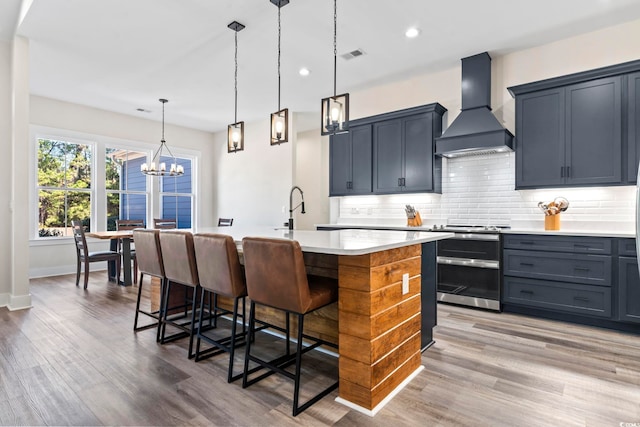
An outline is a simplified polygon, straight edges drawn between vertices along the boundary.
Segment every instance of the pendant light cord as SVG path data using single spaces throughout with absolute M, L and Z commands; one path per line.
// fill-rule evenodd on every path
M 234 78 L 235 84 L 234 88 L 235 94 L 235 103 L 234 120 L 234 124 L 237 123 L 237 91 L 238 69 L 238 32 L 236 29 L 235 34 L 235 71 Z
M 165 116 L 165 102 L 167 101 L 162 101 L 161 99 L 162 105 L 162 136 L 161 141 L 164 145 L 165 141 L 165 132 L 164 128 Z
M 334 56 L 334 98 L 337 94 L 336 88 L 337 74 L 337 0 L 334 0 Z
M 281 6 L 278 6 L 278 57 L 277 61 L 278 81 L 278 106 L 277 111 L 280 111 L 281 99 L 281 41 Z

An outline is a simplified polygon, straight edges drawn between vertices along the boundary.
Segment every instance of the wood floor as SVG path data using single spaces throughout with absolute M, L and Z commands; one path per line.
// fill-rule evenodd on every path
M 0 425 L 192 425 L 249 426 L 326 425 L 349 426 L 618 426 L 622 423 L 640 423 L 640 337 L 601 329 L 442 305 L 435 334 L 436 344 L 422 355 L 425 370 L 372 419 L 335 402 L 336 391 L 294 419 L 291 415 L 292 382 L 275 375 L 243 391 L 240 383 L 226 384 L 226 358 L 222 356 L 197 363 L 187 359 L 187 340 L 161 346 L 156 344 L 153 330 L 132 333 L 136 288 L 125 288 L 106 282 L 104 272 L 92 273 L 87 291 L 75 287 L 73 275 L 31 280 L 33 309 L 13 312 L 0 308 Z M 326 366 L 328 355 L 319 355 L 309 365 Z

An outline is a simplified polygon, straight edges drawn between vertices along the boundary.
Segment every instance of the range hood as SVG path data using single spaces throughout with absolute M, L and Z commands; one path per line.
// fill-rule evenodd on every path
M 491 111 L 490 103 L 491 99 L 491 59 L 487 52 L 461 59 L 462 65 L 462 111 L 440 138 L 436 138 L 436 154 L 448 158 L 512 151 L 513 135 L 510 131 L 503 127 Z

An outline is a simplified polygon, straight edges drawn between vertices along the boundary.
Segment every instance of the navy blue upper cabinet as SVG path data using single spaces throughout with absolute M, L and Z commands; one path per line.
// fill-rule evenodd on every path
M 516 99 L 516 189 L 570 186 L 629 185 L 635 183 L 640 152 L 640 60 L 507 88 Z
M 360 126 L 351 126 L 348 133 L 337 134 L 330 137 L 330 196 L 357 195 L 370 194 L 372 190 L 372 176 L 371 172 L 372 164 L 371 125 L 362 125 Z
M 330 136 L 330 196 L 337 196 L 371 194 L 389 194 L 403 192 L 441 192 L 441 159 L 435 156 L 435 138 L 441 135 L 442 127 L 442 117 L 447 110 L 438 103 L 425 105 L 350 121 L 349 133 Z
M 622 76 L 600 79 L 570 86 L 566 88 L 567 105 L 566 115 L 566 147 L 565 156 L 566 168 L 564 172 L 567 184 L 574 185 L 593 185 L 622 183 L 622 155 Z
M 564 152 L 565 128 L 565 90 L 557 88 L 523 95 L 516 98 L 516 188 L 556 186 L 564 184 L 564 178 L 560 171 L 565 167 Z
M 516 188 L 531 188 L 620 184 L 622 179 L 622 77 L 616 76 L 522 95 L 516 98 Z
M 441 159 L 434 156 L 435 148 L 435 138 L 441 134 L 442 126 L 442 112 L 427 112 L 374 123 L 373 140 L 373 189 L 375 194 L 385 194 L 405 192 L 441 192 Z
M 640 72 L 628 75 L 627 117 L 628 137 L 627 176 L 629 183 L 636 183 L 638 171 L 638 165 L 640 161 Z

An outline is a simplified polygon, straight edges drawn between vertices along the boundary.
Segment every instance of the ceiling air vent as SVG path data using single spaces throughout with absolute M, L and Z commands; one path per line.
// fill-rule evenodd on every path
M 357 49 L 350 52 L 341 55 L 342 58 L 346 60 L 350 60 L 360 56 L 364 55 L 364 51 L 361 50 L 361 49 Z

